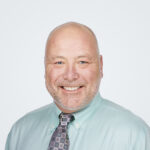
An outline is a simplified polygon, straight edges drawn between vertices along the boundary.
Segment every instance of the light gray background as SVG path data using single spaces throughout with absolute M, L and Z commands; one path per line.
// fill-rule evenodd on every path
M 100 49 L 103 56 L 104 66 L 104 77 L 102 81 L 100 89 L 102 96 L 115 102 L 130 110 L 145 120 L 150 126 L 150 8 L 150 4 L 149 0 L 68 0 L 11 0 L 1 0 L 0 3 L 0 80 L 0 150 L 4 149 L 4 147 L 7 135 L 13 123 L 22 116 L 28 112 L 51 102 L 53 101 L 46 90 L 44 80 L 44 51 L 46 39 L 49 33 L 54 27 L 67 21 L 76 21 L 87 25 L 93 29 L 99 41 Z

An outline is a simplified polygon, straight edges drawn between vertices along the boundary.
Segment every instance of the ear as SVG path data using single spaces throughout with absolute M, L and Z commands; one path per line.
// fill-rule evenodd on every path
M 103 56 L 101 54 L 99 58 L 100 60 L 100 75 L 102 79 L 103 76 Z

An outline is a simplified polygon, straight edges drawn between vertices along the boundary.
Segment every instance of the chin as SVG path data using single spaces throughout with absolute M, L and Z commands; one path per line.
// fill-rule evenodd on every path
M 84 103 L 79 102 L 81 103 L 72 104 L 68 105 L 70 104 L 65 104 L 59 101 L 60 100 L 55 100 L 55 104 L 57 105 L 59 109 L 65 112 L 70 112 L 68 113 L 80 111 L 82 109 L 86 107 L 87 107 L 87 106 L 90 102 L 91 101 L 87 101 L 85 102 L 84 100 Z

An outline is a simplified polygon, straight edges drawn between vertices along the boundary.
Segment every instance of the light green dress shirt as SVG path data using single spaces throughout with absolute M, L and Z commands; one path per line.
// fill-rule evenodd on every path
M 68 129 L 68 133 L 70 141 L 70 150 L 150 150 L 150 129 L 146 123 L 136 116 L 127 110 L 118 105 L 111 102 L 107 100 L 102 98 L 98 92 L 91 103 L 84 109 L 78 112 L 74 113 L 75 119 L 71 124 L 70 122 Z M 58 116 L 61 112 L 54 103 L 51 104 L 31 112 L 26 115 L 16 122 L 13 126 L 8 136 L 5 150 L 47 150 L 51 137 L 59 122 Z

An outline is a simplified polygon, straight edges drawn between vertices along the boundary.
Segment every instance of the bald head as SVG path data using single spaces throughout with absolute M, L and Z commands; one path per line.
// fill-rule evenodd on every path
M 50 49 L 50 47 L 54 44 L 56 44 L 56 41 L 60 40 L 60 38 L 65 39 L 63 38 L 68 36 L 68 39 L 73 37 L 73 36 L 77 38 L 78 38 L 78 36 L 85 40 L 89 43 L 89 42 L 94 45 L 95 48 L 92 50 L 96 50 L 96 51 L 99 56 L 99 51 L 97 39 L 93 31 L 88 27 L 82 24 L 74 22 L 68 22 L 63 24 L 59 26 L 58 26 L 52 30 L 48 37 L 46 45 L 45 54 L 45 59 L 47 58 L 47 54 Z

